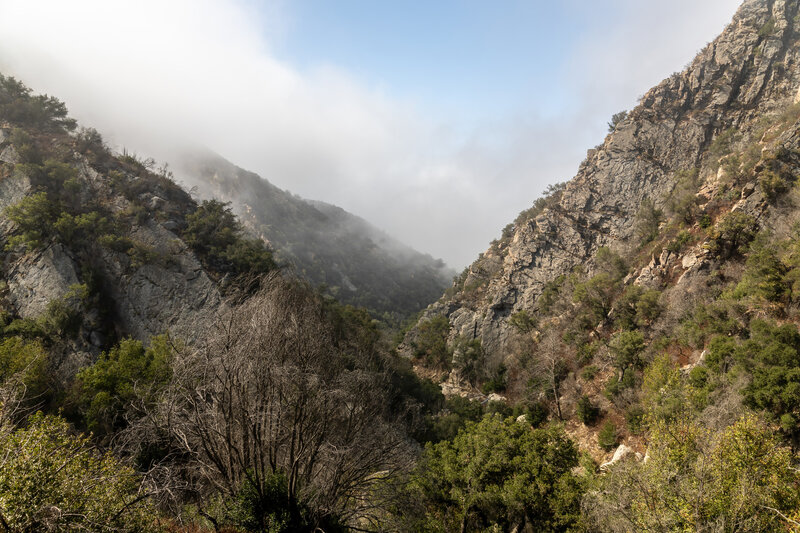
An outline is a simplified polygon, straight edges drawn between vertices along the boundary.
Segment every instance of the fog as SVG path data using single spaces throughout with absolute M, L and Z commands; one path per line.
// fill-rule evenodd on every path
M 513 113 L 466 121 L 456 113 L 445 116 L 428 113 L 424 104 L 340 67 L 324 63 L 302 70 L 279 58 L 274 46 L 291 27 L 284 17 L 290 4 L 245 2 L 234 0 L 0 0 L 0 72 L 18 77 L 38 92 L 47 92 L 61 98 L 83 125 L 97 128 L 111 145 L 168 162 L 178 151 L 196 145 L 209 147 L 234 163 L 304 197 L 336 204 L 366 219 L 402 241 L 459 269 L 474 259 L 517 213 L 530 205 L 547 184 L 571 178 L 588 149 L 602 141 L 610 114 L 634 106 L 638 95 L 691 60 L 695 53 L 722 30 L 739 4 L 734 0 L 610 0 L 602 2 L 566 0 L 564 4 L 580 20 L 596 20 L 577 42 L 570 42 L 558 72 L 551 75 L 553 101 L 513 101 Z

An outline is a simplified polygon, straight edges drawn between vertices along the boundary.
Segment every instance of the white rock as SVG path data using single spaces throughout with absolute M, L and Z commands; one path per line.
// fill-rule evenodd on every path
M 611 466 L 621 461 L 634 454 L 634 449 L 624 444 L 620 444 L 616 450 L 612 458 L 609 462 L 604 463 L 600 465 L 600 470 L 605 470 Z

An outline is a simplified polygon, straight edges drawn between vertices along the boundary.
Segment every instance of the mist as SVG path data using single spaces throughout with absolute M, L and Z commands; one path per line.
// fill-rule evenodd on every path
M 191 146 L 208 147 L 235 163 L 302 197 L 332 203 L 366 219 L 398 239 L 459 269 L 473 260 L 518 212 L 528 207 L 548 184 L 571 178 L 588 149 L 602 141 L 610 114 L 635 106 L 637 97 L 691 60 L 695 53 L 722 30 L 739 4 L 736 0 L 610 1 L 603 3 L 567 0 L 564 8 L 588 28 L 577 42 L 566 43 L 567 55 L 560 68 L 538 83 L 550 85 L 552 97 L 511 102 L 512 113 L 466 120 L 455 112 L 431 113 L 429 105 L 339 66 L 322 62 L 310 68 L 298 68 L 277 54 L 283 33 L 291 31 L 290 4 L 217 0 L 121 0 L 0 0 L 0 72 L 18 77 L 37 92 L 46 92 L 63 99 L 82 125 L 98 128 L 110 145 L 168 162 Z M 531 51 L 531 62 L 547 52 Z M 192 176 L 181 176 L 190 187 Z

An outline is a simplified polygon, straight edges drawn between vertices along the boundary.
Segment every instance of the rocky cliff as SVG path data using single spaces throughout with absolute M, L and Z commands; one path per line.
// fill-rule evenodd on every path
M 696 200 L 711 223 L 732 206 L 719 207 L 713 200 L 723 195 L 748 196 L 737 208 L 745 208 L 762 219 L 762 226 L 776 225 L 775 208 L 770 216 L 752 167 L 737 181 L 725 180 L 720 165 L 719 147 L 734 137 L 743 147 L 747 142 L 758 143 L 759 150 L 796 143 L 796 126 L 788 127 L 784 138 L 771 144 L 756 135 L 764 135 L 763 122 L 775 119 L 800 98 L 800 48 L 798 42 L 800 19 L 797 0 L 747 0 L 721 35 L 703 49 L 683 72 L 675 73 L 648 92 L 600 146 L 589 151 L 576 176 L 560 191 L 517 219 L 461 277 L 447 294 L 425 311 L 420 325 L 437 316 L 446 316 L 450 326 L 448 339 L 452 348 L 457 339 L 480 339 L 488 359 L 503 360 L 511 355 L 514 328 L 508 318 L 522 311 L 536 317 L 541 305 L 540 298 L 547 284 L 581 265 L 589 275 L 597 269 L 595 257 L 599 247 L 607 247 L 632 261 L 632 271 L 625 282 L 647 277 L 649 271 L 677 266 L 681 273 L 697 266 L 699 259 L 667 253 L 643 258 L 634 222 L 643 202 L 653 201 L 656 209 L 667 211 L 685 175 L 697 175 Z M 419 338 L 419 327 L 410 331 L 401 349 L 412 355 Z M 700 242 L 694 250 L 699 257 L 708 249 Z
M 72 315 L 77 321 L 68 335 L 58 326 L 52 363 L 56 373 L 66 379 L 118 339 L 129 336 L 146 342 L 153 335 L 167 333 L 191 343 L 202 339 L 225 306 L 218 282 L 214 281 L 196 254 L 181 240 L 181 230 L 186 228 L 186 217 L 196 206 L 189 196 L 164 176 L 153 174 L 134 158 L 117 158 L 108 153 L 99 141 L 83 147 L 79 136 L 6 122 L 0 117 L 0 316 L 0 325 L 47 330 L 46 321 L 67 322 Z

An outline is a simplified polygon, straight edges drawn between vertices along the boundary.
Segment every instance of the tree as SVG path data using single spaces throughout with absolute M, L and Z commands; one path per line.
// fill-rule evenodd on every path
M 712 253 L 721 259 L 727 259 L 737 255 L 741 255 L 745 253 L 750 242 L 755 238 L 757 229 L 757 224 L 755 220 L 752 216 L 740 211 L 733 211 L 724 216 L 717 224 L 712 231 L 709 246 Z
M 65 421 L 58 417 L 36 414 L 23 427 L 15 430 L 8 423 L 0 427 L 0 523 L 5 531 L 59 531 L 138 532 L 157 531 L 153 510 L 147 499 L 148 493 L 141 491 L 138 477 L 131 469 L 121 464 L 110 454 L 103 455 L 93 449 L 87 437 L 74 435 Z
M 76 377 L 77 382 L 73 400 L 84 417 L 88 430 L 100 435 L 110 435 L 126 426 L 129 413 L 137 410 L 141 413 L 154 402 L 158 391 L 166 386 L 171 377 L 170 364 L 174 348 L 167 335 L 152 338 L 147 349 L 139 340 L 125 339 L 109 351 L 101 354 L 96 363 L 81 370 Z
M 645 348 L 644 337 L 642 333 L 638 331 L 622 331 L 615 335 L 609 343 L 609 347 L 615 358 L 615 365 L 623 372 L 629 368 L 639 368 L 641 365 L 640 355 Z
M 620 123 L 626 119 L 628 114 L 627 110 L 624 110 L 617 113 L 613 114 L 610 122 L 608 122 L 608 132 L 612 133 L 616 130 Z
M 195 211 L 186 217 L 187 226 L 183 233 L 183 240 L 213 269 L 219 271 L 232 271 L 237 274 L 265 274 L 276 267 L 271 253 L 261 241 L 243 237 L 243 228 L 227 203 L 216 200 L 202 201 Z
M 421 322 L 417 328 L 417 338 L 413 341 L 413 346 L 415 350 L 415 357 L 423 360 L 426 365 L 442 369 L 449 369 L 452 364 L 452 352 L 448 346 L 447 342 L 450 326 L 448 318 L 442 315 L 438 315 L 428 320 Z
M 469 423 L 453 440 L 427 446 L 424 456 L 412 479 L 409 489 L 421 505 L 421 509 L 411 508 L 418 516 L 408 516 L 408 520 L 424 523 L 431 531 L 478 531 L 495 525 L 507 530 L 566 531 L 578 521 L 581 485 L 571 471 L 578 463 L 577 449 L 558 426 L 532 430 L 527 424 L 519 424 L 512 418 L 503 419 L 500 415 L 487 415 L 478 423 Z
M 270 510 L 276 476 L 285 476 L 285 499 L 281 504 L 290 518 L 289 530 L 331 526 L 341 521 L 369 520 L 375 513 L 379 498 L 366 498 L 378 485 L 389 483 L 409 466 L 410 456 L 398 420 L 405 414 L 390 411 L 389 378 L 375 362 L 376 353 L 341 353 L 319 297 L 310 288 L 276 274 L 265 280 L 263 289 L 223 319 L 208 344 L 176 356 L 172 382 L 142 424 L 129 430 L 129 442 L 144 441 L 153 431 L 168 435 L 170 447 L 188 460 L 174 467 L 180 476 L 191 481 L 203 514 L 219 524 L 238 525 L 235 512 L 243 490 L 249 494 L 250 508 Z M 215 508 L 209 505 L 217 496 L 223 503 Z
M 590 494 L 584 502 L 584 508 L 598 530 L 617 532 L 632 531 L 785 531 L 796 525 L 786 519 L 795 514 L 800 504 L 799 475 L 793 464 L 794 459 L 790 450 L 782 445 L 774 433 L 754 416 L 748 415 L 716 434 L 705 428 L 687 413 L 670 421 L 656 422 L 651 428 L 647 462 L 623 462 L 613 466 L 600 481 L 599 490 Z
M 655 204 L 651 199 L 646 197 L 642 201 L 639 210 L 637 211 L 635 223 L 635 231 L 641 242 L 641 244 L 645 244 L 655 239 L 658 235 L 660 225 L 664 217 L 663 211 L 659 208 L 657 208 Z

